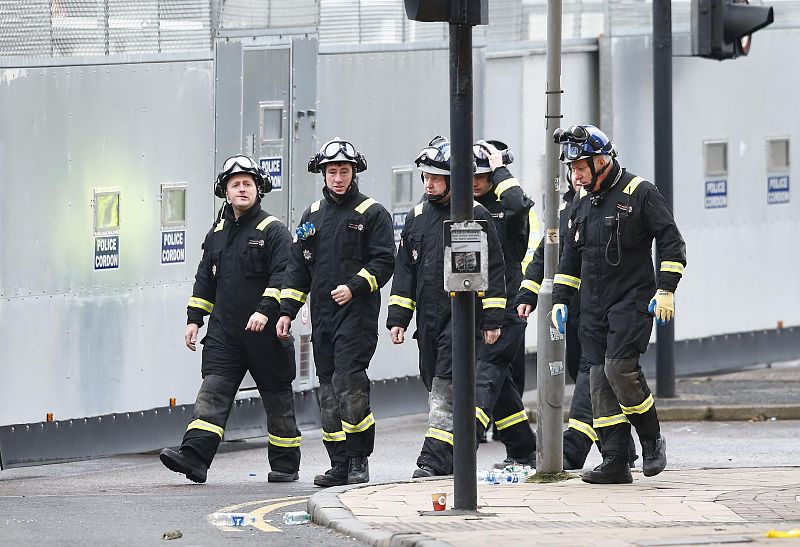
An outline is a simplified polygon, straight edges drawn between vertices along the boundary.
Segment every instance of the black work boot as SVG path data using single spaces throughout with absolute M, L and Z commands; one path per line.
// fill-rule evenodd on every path
M 326 487 L 346 485 L 348 482 L 348 466 L 344 463 L 333 463 L 331 468 L 323 474 L 316 475 L 313 482 L 317 486 Z
M 183 474 L 190 480 L 197 483 L 202 483 L 206 482 L 207 476 L 207 467 L 197 458 L 190 452 L 182 450 L 176 451 L 169 448 L 164 448 L 160 454 L 160 460 L 166 467 L 175 472 Z
M 650 477 L 658 474 L 665 469 L 667 463 L 666 452 L 666 441 L 660 434 L 653 439 L 649 440 L 641 440 L 643 456 L 643 462 L 642 469 L 644 476 Z
M 584 482 L 595 484 L 628 484 L 633 482 L 629 464 L 628 458 L 617 455 L 604 455 L 602 463 L 593 470 L 582 473 L 581 478 Z
M 412 478 L 423 478 L 437 476 L 443 475 L 435 469 L 426 465 L 422 465 L 413 472 Z
M 270 471 L 267 478 L 268 482 L 288 482 L 297 481 L 299 478 L 299 472 L 290 473 L 279 471 Z
M 350 457 L 348 469 L 347 484 L 356 484 L 369 482 L 369 474 L 368 457 Z
M 535 468 L 536 462 L 536 456 L 535 451 L 528 456 L 520 458 L 514 458 L 508 455 L 507 458 L 501 462 L 497 462 L 493 464 L 493 469 L 503 469 L 509 466 L 527 466 Z

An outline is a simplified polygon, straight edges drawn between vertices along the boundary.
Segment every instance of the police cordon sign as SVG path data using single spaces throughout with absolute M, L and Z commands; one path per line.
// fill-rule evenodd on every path
M 728 203 L 727 184 L 727 180 L 707 180 L 705 183 L 705 199 L 704 204 L 706 209 L 717 208 L 726 208 Z
M 772 176 L 768 177 L 768 201 L 767 199 L 768 204 L 778 204 L 789 203 L 790 199 L 789 188 L 790 179 L 788 175 L 781 176 Z
M 272 191 L 282 191 L 282 157 L 265 157 L 259 159 L 259 164 L 269 175 L 272 181 Z
M 392 216 L 393 220 L 393 224 L 394 236 L 395 244 L 399 244 L 401 237 L 402 230 L 405 224 L 405 219 L 408 213 L 406 210 L 402 212 L 393 212 Z
M 186 254 L 185 241 L 185 230 L 171 230 L 169 231 L 162 231 L 161 236 L 161 264 L 173 264 L 184 263 Z
M 119 235 L 111 236 L 95 236 L 94 270 L 119 269 Z

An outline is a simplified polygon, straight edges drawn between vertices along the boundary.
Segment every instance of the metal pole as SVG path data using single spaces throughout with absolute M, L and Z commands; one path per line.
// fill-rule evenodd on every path
M 559 240 L 559 191 L 558 148 L 553 139 L 553 132 L 561 122 L 561 66 L 562 0 L 548 0 L 547 17 L 547 52 L 545 167 L 544 224 L 545 228 L 545 264 L 544 277 L 540 290 L 538 302 L 537 373 L 538 412 L 537 425 L 537 472 L 552 473 L 563 471 L 563 436 L 564 356 L 564 340 L 552 327 L 551 318 L 553 279 L 558 262 Z
M 672 41 L 671 18 L 671 0 L 654 0 L 652 7 L 653 41 L 653 96 L 654 118 L 654 178 L 660 192 L 664 197 L 669 207 L 673 207 L 673 144 L 672 121 Z M 675 396 L 674 331 L 674 320 L 664 326 L 656 326 L 656 395 L 663 398 Z M 660 263 L 660 257 L 656 256 L 656 264 Z
M 475 406 L 475 301 L 473 292 L 457 292 L 452 299 L 453 413 L 454 453 L 454 509 L 473 511 L 477 509 Z M 449 24 L 450 58 L 450 122 L 451 144 L 451 219 L 461 221 L 473 219 L 472 165 L 473 115 L 472 27 L 465 24 Z M 467 1 L 460 0 L 465 10 Z

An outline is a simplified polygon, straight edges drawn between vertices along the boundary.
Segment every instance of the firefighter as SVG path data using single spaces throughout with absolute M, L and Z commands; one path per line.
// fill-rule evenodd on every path
M 281 297 L 281 316 L 276 326 L 280 339 L 288 338 L 291 322 L 308 297 L 311 315 L 313 354 L 320 385 L 318 392 L 324 442 L 332 467 L 314 478 L 314 485 L 325 487 L 369 482 L 368 458 L 374 449 L 375 421 L 370 408 L 370 381 L 366 372 L 377 345 L 377 324 L 380 305 L 380 289 L 392 275 L 394 267 L 394 232 L 390 215 L 382 205 L 359 192 L 356 175 L 367 169 L 366 159 L 350 143 L 337 137 L 325 143 L 317 154 L 309 160 L 308 171 L 323 174 L 323 198 L 311 204 L 302 215 L 291 250 Z
M 565 333 L 566 345 L 566 367 L 575 384 L 569 414 L 568 428 L 563 435 L 563 464 L 565 469 L 582 469 L 593 443 L 599 443 L 597 435 L 592 425 L 593 421 L 589 380 L 590 368 L 582 352 L 578 335 L 578 326 L 580 314 L 580 293 L 573 296 L 569 306 L 569 314 Z M 532 260 L 527 268 L 516 299 L 518 316 L 526 320 L 536 308 L 540 286 L 544 275 L 544 239 L 536 244 Z M 566 234 L 568 220 L 571 214 L 573 201 L 576 191 L 570 181 L 567 191 L 563 194 L 559 215 L 559 233 Z M 630 437 L 629 442 L 629 461 L 631 468 L 638 458 L 635 447 Z M 559 240 L 560 250 L 563 249 L 564 237 Z
M 415 160 L 424 185 L 425 197 L 407 215 L 401 236 L 388 310 L 387 324 L 394 345 L 403 343 L 408 326 L 416 309 L 416 318 L 420 376 L 429 393 L 429 424 L 413 478 L 453 474 L 453 412 L 451 305 L 448 293 L 444 288 L 443 221 L 450 219 L 450 144 L 445 138 L 436 136 Z M 474 208 L 474 219 L 487 221 L 488 234 L 489 286 L 480 302 L 482 312 L 476 313 L 475 336 L 487 344 L 494 344 L 500 336 L 506 302 L 502 249 L 488 211 L 476 202 Z
M 301 434 L 296 426 L 292 382 L 296 376 L 293 340 L 280 341 L 266 323 L 277 319 L 280 305 L 279 296 L 291 240 L 286 226 L 261 208 L 261 197 L 272 189 L 269 176 L 248 156 L 238 155 L 227 159 L 217 177 L 214 189 L 215 195 L 226 200 L 215 224 L 205 237 L 202 256 L 187 309 L 186 346 L 195 352 L 198 331 L 203 325 L 205 316 L 209 316 L 207 334 L 202 340 L 202 383 L 195 403 L 193 416 L 178 452 L 168 448 L 161 451 L 160 458 L 165 466 L 195 482 L 203 483 L 222 437 L 235 395 L 246 372 L 250 372 L 258 388 L 267 415 L 269 472 L 268 482 L 290 482 L 298 479 Z
M 556 130 L 554 137 L 561 146 L 561 161 L 567 165 L 573 183 L 579 187 L 568 222 L 566 238 L 554 282 L 552 323 L 563 335 L 569 314 L 568 307 L 576 291 L 580 289 L 580 322 L 578 328 L 582 349 L 590 368 L 590 386 L 594 428 L 600 441 L 603 462 L 593 470 L 582 473 L 582 480 L 591 483 L 632 483 L 628 457 L 628 438 L 633 424 L 642 446 L 644 476 L 655 476 L 666 467 L 666 442 L 661 434 L 653 397 L 640 367 L 639 356 L 646 351 L 652 328 L 653 314 L 661 325 L 669 322 L 674 314 L 674 294 L 685 267 L 685 245 L 668 205 L 653 184 L 627 171 L 617 162 L 615 146 L 604 133 L 594 126 L 580 125 Z M 653 267 L 651 249 L 654 238 L 660 263 L 657 280 Z
M 513 377 L 514 370 L 524 370 L 524 344 L 526 321 L 516 314 L 515 300 L 522 278 L 522 266 L 529 243 L 530 226 L 529 217 L 532 213 L 533 202 L 523 191 L 519 183 L 506 166 L 513 161 L 513 156 L 504 142 L 479 140 L 472 146 L 476 170 L 473 179 L 473 193 L 475 200 L 488 210 L 494 222 L 504 257 L 507 299 L 501 337 L 493 345 L 479 344 L 477 351 L 476 390 L 476 431 L 479 439 L 484 435 L 490 419 L 494 420 L 499 438 L 506 447 L 507 459 L 496 466 L 517 465 L 535 466 L 536 438 L 530 426 L 521 397 L 521 392 Z

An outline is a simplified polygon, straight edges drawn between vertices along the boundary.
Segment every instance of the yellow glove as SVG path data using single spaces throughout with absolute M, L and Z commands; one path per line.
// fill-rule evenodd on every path
M 648 309 L 648 311 L 655 316 L 658 325 L 664 325 L 670 321 L 671 321 L 675 313 L 674 306 L 674 293 L 659 288 L 651 300 Z
M 567 306 L 564 304 L 555 304 L 552 308 L 551 317 L 551 321 L 553 325 L 558 331 L 561 335 L 565 333 L 566 324 L 568 312 Z

